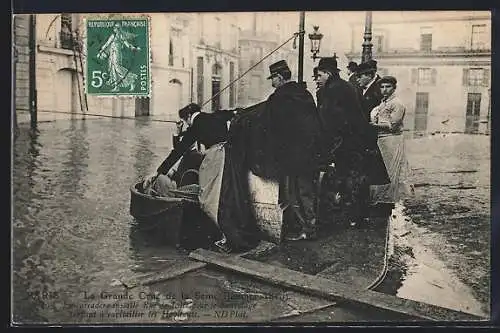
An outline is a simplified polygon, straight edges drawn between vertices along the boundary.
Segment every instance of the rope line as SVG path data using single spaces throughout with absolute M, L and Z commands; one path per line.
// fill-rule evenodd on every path
M 218 96 L 227 89 L 249 72 L 261 63 L 271 55 L 281 48 L 291 40 L 296 37 L 301 33 L 294 33 L 292 36 L 280 45 L 266 55 L 259 61 L 248 69 L 242 74 L 232 81 L 222 89 L 216 94 L 212 96 L 209 100 L 205 101 L 200 107 L 202 107 L 213 100 L 214 98 Z
M 84 113 L 83 114 L 79 113 L 70 112 L 58 111 L 41 110 L 37 110 L 37 112 L 48 113 L 65 114 L 69 114 L 77 116 L 92 116 L 108 118 L 125 119 L 135 120 L 142 119 L 137 117 L 121 116 L 113 116 L 100 114 Z M 178 122 L 174 120 L 149 119 L 148 120 L 148 121 L 155 122 L 176 123 Z

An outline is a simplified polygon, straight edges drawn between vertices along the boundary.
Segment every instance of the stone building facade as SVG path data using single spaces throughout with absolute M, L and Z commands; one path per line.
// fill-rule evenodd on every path
M 240 75 L 244 74 L 248 69 L 253 68 L 240 80 L 239 89 L 239 99 L 242 106 L 249 106 L 265 100 L 273 91 L 271 83 L 267 78 L 269 74 L 269 65 L 280 60 L 286 60 L 292 72 L 292 79 L 297 80 L 298 70 L 298 38 L 294 46 L 293 39 L 259 63 L 259 61 L 265 57 L 291 37 L 299 30 L 299 12 L 257 12 L 255 13 L 247 13 L 241 16 L 241 25 L 242 29 L 240 37 L 241 60 Z M 314 85 L 312 81 L 312 71 L 313 63 L 308 54 L 308 42 L 306 35 L 305 46 L 303 78 L 309 90 L 314 93 Z
M 239 63 L 238 34 L 237 19 L 230 15 L 183 13 L 166 14 L 162 13 L 147 14 L 150 18 L 150 32 L 152 83 L 151 98 L 114 98 L 85 95 L 84 84 L 85 55 L 83 45 L 85 38 L 84 18 L 89 17 L 120 17 L 120 14 L 36 14 L 36 81 L 38 121 L 50 121 L 72 117 L 82 117 L 84 113 L 120 117 L 148 116 L 169 120 L 178 119 L 178 109 L 191 102 L 203 103 L 236 78 L 238 73 Z M 29 120 L 27 71 L 28 57 L 28 30 L 29 15 L 16 15 L 15 39 L 17 46 L 18 57 L 15 74 L 17 115 L 20 121 Z M 237 103 L 236 84 L 233 88 L 227 89 L 212 103 L 207 103 L 203 110 L 210 111 L 214 108 L 227 108 L 236 107 Z M 126 13 L 127 17 L 138 17 L 146 15 L 141 13 Z
M 193 74 L 193 102 L 201 105 L 203 110 L 209 112 L 219 109 L 229 109 L 239 106 L 237 91 L 239 82 L 229 85 L 238 78 L 240 63 L 240 55 L 239 40 L 240 30 L 237 16 L 226 13 L 192 13 L 193 25 L 190 37 L 192 44 Z
M 13 57 L 14 61 L 13 68 L 13 89 L 14 93 L 13 100 L 13 111 L 12 118 L 14 127 L 17 123 L 29 121 L 30 117 L 29 113 L 30 107 L 30 76 L 29 51 L 30 53 L 29 42 L 30 37 L 29 28 L 30 22 L 29 15 L 15 15 L 13 19 Z
M 373 12 L 373 58 L 378 61 L 380 75 L 394 75 L 398 81 L 397 92 L 407 107 L 407 114 L 405 118 L 405 129 L 421 133 L 449 132 L 482 133 L 489 133 L 491 106 L 491 17 L 489 12 L 409 12 L 383 13 Z M 363 22 L 352 25 L 352 35 L 351 52 L 347 54 L 348 58 L 359 62 L 364 28 Z

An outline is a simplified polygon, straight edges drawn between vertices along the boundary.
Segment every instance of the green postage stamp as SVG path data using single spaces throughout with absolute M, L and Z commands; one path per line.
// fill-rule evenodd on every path
M 88 95 L 109 96 L 123 96 L 150 97 L 151 89 L 150 44 L 149 36 L 150 30 L 150 22 L 148 17 L 142 18 L 86 19 L 86 64 L 85 87 Z

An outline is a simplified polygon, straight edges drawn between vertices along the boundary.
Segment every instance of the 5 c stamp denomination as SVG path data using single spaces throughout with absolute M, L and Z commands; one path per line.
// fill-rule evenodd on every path
M 140 18 L 100 19 L 86 19 L 86 48 L 87 52 L 86 81 L 86 91 L 89 95 L 112 96 L 122 96 L 149 97 L 151 92 L 150 46 L 149 41 L 150 23 L 148 17 Z

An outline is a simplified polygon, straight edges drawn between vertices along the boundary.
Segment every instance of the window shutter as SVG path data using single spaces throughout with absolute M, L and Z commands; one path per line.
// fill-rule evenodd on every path
M 467 86 L 468 85 L 469 77 L 469 70 L 468 68 L 464 68 L 463 71 L 463 80 L 462 82 L 463 86 Z
M 487 68 L 486 67 L 483 71 L 483 85 L 485 86 L 489 86 L 490 72 L 491 71 Z
M 431 83 L 432 85 L 436 85 L 437 75 L 437 71 L 434 67 L 431 71 Z
M 412 84 L 413 84 L 417 83 L 418 75 L 418 69 L 416 68 L 412 68 L 411 73 L 411 80 Z

